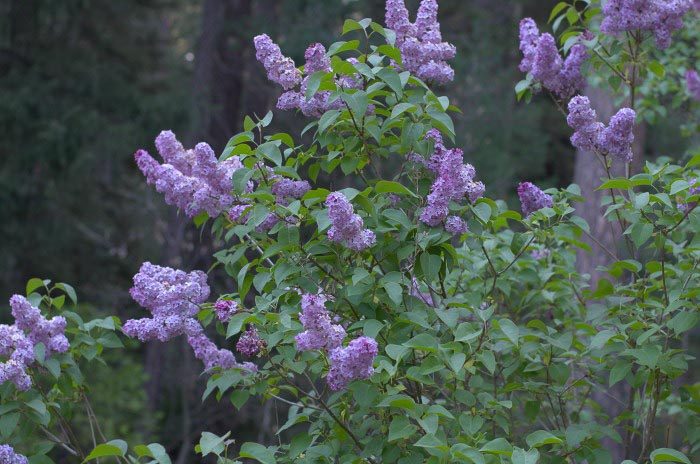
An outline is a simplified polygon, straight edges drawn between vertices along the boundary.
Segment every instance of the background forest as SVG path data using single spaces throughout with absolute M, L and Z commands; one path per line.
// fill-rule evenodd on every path
M 96 316 L 116 313 L 124 320 L 138 312 L 127 291 L 140 262 L 149 261 L 181 268 L 206 268 L 214 245 L 145 184 L 132 159 L 134 147 L 152 147 L 154 135 L 162 129 L 173 129 L 188 147 L 205 140 L 219 153 L 247 114 L 263 115 L 274 106 L 278 93 L 255 60 L 252 37 L 265 31 L 299 63 L 305 48 L 311 41 L 332 42 L 346 18 L 384 18 L 384 0 L 116 0 L 0 0 L 0 216 L 0 296 L 20 292 L 28 279 L 36 276 L 80 284 L 84 313 Z M 512 87 L 519 81 L 518 20 L 529 15 L 544 25 L 555 1 L 521 0 L 441 0 L 442 34 L 459 49 L 453 63 L 457 78 L 444 92 L 465 114 L 456 120 L 457 141 L 488 187 L 488 196 L 509 199 L 518 180 L 527 178 L 544 188 L 579 183 L 585 194 L 599 178 L 596 170 L 579 163 L 568 141 L 570 130 L 547 98 L 535 98 L 530 105 L 518 104 Z M 107 377 L 99 369 L 91 372 L 95 413 L 105 419 L 106 434 L 163 443 L 178 463 L 193 462 L 190 453 L 201 429 L 219 433 L 235 429 L 239 438 L 267 442 L 274 438 L 275 410 L 250 402 L 240 411 L 226 402 L 200 401 L 205 381 L 189 350 L 177 344 L 151 343 L 109 360 L 120 374 Z M 662 155 L 680 159 L 693 139 L 684 133 L 685 109 L 681 107 L 657 125 L 652 119 L 637 134 L 638 152 L 650 159 Z M 275 115 L 278 130 L 298 134 L 305 121 L 288 112 Z M 580 272 L 594 274 L 601 258 L 594 253 L 579 257 Z M 603 116 L 614 107 L 606 96 L 591 88 L 589 94 Z M 597 204 L 600 197 L 588 195 L 589 205 L 581 205 L 583 216 Z M 598 238 L 607 244 L 614 240 L 600 230 Z M 2 308 L 1 323 L 10 313 Z

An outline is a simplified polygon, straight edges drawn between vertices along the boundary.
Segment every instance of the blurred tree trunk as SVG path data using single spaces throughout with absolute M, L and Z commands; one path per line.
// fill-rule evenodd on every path
M 607 250 L 624 260 L 628 253 L 625 247 L 620 226 L 616 221 L 612 222 L 602 216 L 608 206 L 601 206 L 601 201 L 610 192 L 596 190 L 602 179 L 608 176 L 595 154 L 577 150 L 574 175 L 574 182 L 580 186 L 582 196 L 586 199 L 577 206 L 577 214 L 586 220 L 590 227 L 590 234 L 594 239 L 585 236 L 582 240 L 591 246 L 592 251 L 577 250 L 576 270 L 581 274 L 589 274 L 591 288 L 596 288 L 598 281 L 607 275 L 596 268 L 607 266 L 613 262 Z M 631 394 L 630 389 L 621 382 L 607 390 L 607 394 L 600 393 L 594 394 L 593 398 L 611 418 L 618 416 L 625 408 Z M 598 115 L 598 119 L 606 123 L 617 110 L 613 98 L 608 91 L 588 86 L 585 93 L 589 98 Z M 633 146 L 634 158 L 630 166 L 631 175 L 639 171 L 643 163 L 645 136 L 645 126 L 641 124 L 635 127 L 635 141 Z M 613 462 L 620 462 L 625 459 L 626 450 L 624 445 L 608 439 L 606 445 L 612 456 Z M 620 177 L 625 175 L 623 163 L 613 162 L 611 170 L 612 177 Z M 620 434 L 624 437 L 624 433 L 621 429 Z M 607 389 L 607 385 L 601 387 Z

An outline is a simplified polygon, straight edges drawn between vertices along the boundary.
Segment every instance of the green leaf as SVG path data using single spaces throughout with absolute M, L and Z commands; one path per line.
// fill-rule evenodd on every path
M 531 449 L 527 451 L 514 446 L 511 458 L 512 464 L 537 464 L 539 457 L 539 451 L 536 449 Z
M 632 181 L 626 178 L 618 178 L 612 179 L 606 181 L 595 190 L 614 189 L 627 189 L 633 186 Z
M 112 440 L 110 442 L 96 446 L 85 459 L 83 463 L 99 458 L 104 457 L 116 457 L 114 456 L 124 457 L 126 453 L 127 449 L 127 444 L 122 440 Z
M 447 113 L 434 111 L 432 110 L 428 112 L 428 115 L 433 122 L 441 131 L 445 132 L 449 135 L 452 140 L 454 140 L 455 134 L 454 124 L 450 117 Z
M 611 387 L 617 383 L 625 378 L 631 371 L 632 367 L 632 363 L 625 361 L 620 361 L 611 369 L 609 377 L 609 386 Z
M 36 278 L 32 278 L 27 282 L 26 287 L 26 295 L 30 294 L 40 287 L 44 286 L 44 282 L 42 279 Z
M 403 415 L 396 415 L 392 421 L 389 427 L 388 441 L 391 442 L 407 438 L 414 434 L 417 429 L 417 427 L 413 425 L 407 417 Z
M 160 464 L 171 464 L 171 460 L 163 446 L 157 443 L 148 444 L 148 448 L 151 452 L 151 456 Z
M 496 362 L 494 353 L 490 350 L 486 350 L 479 354 L 478 358 L 491 374 L 495 373 L 496 366 Z
M 448 446 L 444 442 L 434 435 L 430 434 L 425 435 L 414 444 L 414 446 L 426 448 L 435 448 L 445 446 Z
M 401 304 L 403 296 L 403 290 L 400 284 L 393 282 L 384 282 L 383 287 L 392 301 L 397 305 Z
M 426 253 L 422 253 L 420 257 L 420 263 L 423 275 L 428 283 L 435 280 L 438 278 L 440 269 L 442 265 L 442 261 L 439 256 Z
M 691 464 L 691 461 L 682 453 L 676 450 L 667 448 L 661 448 L 653 451 L 650 455 L 651 460 L 653 464 L 664 462 L 677 462 L 687 464 Z
M 526 438 L 526 443 L 532 448 L 536 448 L 552 444 L 559 444 L 564 441 L 551 433 L 547 431 L 543 430 L 539 430 L 529 434 Z
M 399 116 L 403 113 L 410 110 L 417 108 L 415 104 L 407 103 L 403 102 L 405 103 L 400 103 L 396 105 L 392 108 L 391 117 L 393 119 L 397 118 Z
M 202 432 L 199 444 L 202 456 L 205 456 L 209 454 L 213 454 L 220 455 L 224 451 L 225 447 L 224 443 L 226 438 L 225 436 L 221 437 L 209 432 Z
M 488 203 L 484 202 L 480 202 L 473 206 L 473 210 L 478 219 L 483 223 L 486 224 L 491 216 L 491 208 Z
M 383 180 L 378 182 L 375 186 L 375 191 L 378 193 L 395 193 L 401 195 L 408 195 L 418 199 L 418 196 L 402 184 L 398 182 L 390 181 L 385 181 Z
M 549 17 L 548 22 L 550 22 L 563 10 L 568 7 L 569 7 L 569 4 L 565 2 L 559 2 L 552 10 Z
M 671 186 L 671 188 L 669 194 L 672 195 L 676 194 L 689 188 L 689 183 L 685 180 L 680 179 L 682 180 L 676 180 Z
M 70 285 L 66 283 L 61 282 L 56 284 L 56 288 L 58 288 L 62 290 L 69 298 L 73 303 L 73 304 L 77 304 L 78 300 L 77 299 L 77 295 L 73 287 Z
M 362 25 L 357 21 L 352 19 L 346 19 L 343 25 L 342 31 L 342 35 L 344 35 L 351 31 L 363 29 Z
M 519 341 L 519 328 L 511 320 L 507 319 L 501 319 L 499 322 L 500 329 L 517 348 Z
M 663 65 L 657 61 L 651 61 L 648 65 L 649 70 L 654 73 L 657 77 L 663 78 L 665 75 L 665 69 Z
M 653 225 L 649 223 L 639 222 L 633 225 L 630 231 L 630 235 L 634 243 L 638 248 L 642 245 L 652 236 L 653 232 Z
M 480 451 L 484 453 L 500 455 L 511 455 L 512 451 L 512 447 L 506 439 L 502 438 L 497 438 L 487 443 L 481 447 Z
M 240 456 L 253 459 L 264 464 L 276 464 L 276 459 L 273 451 L 264 446 L 257 443 L 247 442 L 241 446 Z
M 361 119 L 363 119 L 367 111 L 369 100 L 367 94 L 363 91 L 359 90 L 351 94 L 346 93 L 342 95 L 343 101 L 345 101 L 348 106 L 354 115 L 356 121 L 359 125 Z

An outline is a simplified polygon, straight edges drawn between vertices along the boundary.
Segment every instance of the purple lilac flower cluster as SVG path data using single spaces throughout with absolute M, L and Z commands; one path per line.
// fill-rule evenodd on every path
M 45 348 L 44 352 L 47 357 L 53 354 L 66 352 L 69 348 L 69 342 L 65 336 L 66 320 L 61 315 L 48 319 L 43 316 L 38 308 L 33 306 L 24 296 L 13 295 L 10 300 L 10 304 L 15 321 L 13 325 L 0 325 L 0 356 L 6 357 L 7 361 L 0 363 L 0 384 L 10 381 L 21 391 L 27 391 L 31 386 L 31 380 L 26 370 L 35 360 L 34 349 L 40 342 Z
M 519 67 L 522 72 L 530 73 L 532 77 L 544 87 L 563 99 L 568 99 L 584 87 L 585 81 L 581 73 L 581 67 L 588 55 L 587 49 L 581 42 L 572 46 L 568 55 L 564 61 L 560 55 L 554 37 L 548 33 L 541 34 L 534 20 L 530 18 L 526 18 L 520 21 L 520 49 L 524 56 Z
M 369 378 L 374 373 L 373 361 L 378 353 L 378 347 L 377 342 L 373 339 L 365 336 L 361 336 L 349 342 L 348 347 L 338 347 L 331 351 L 329 356 L 331 365 L 326 379 L 331 390 L 338 391 L 344 389 L 351 381 L 365 379 Z
M 352 205 L 342 192 L 334 192 L 329 194 L 325 202 L 328 209 L 328 215 L 331 222 L 331 226 L 327 233 L 329 240 L 345 244 L 350 249 L 356 251 L 360 251 L 372 246 L 376 241 L 376 237 L 373 231 L 364 228 L 364 223 L 361 217 L 355 213 Z
M 455 46 L 447 42 L 443 42 L 438 19 L 438 7 L 437 0 L 422 0 L 419 7 L 415 23 L 409 22 L 409 15 L 404 0 L 387 0 L 385 21 L 387 27 L 396 32 L 396 46 L 401 50 L 403 67 L 421 79 L 439 84 L 443 84 L 454 80 L 454 71 L 447 61 L 454 58 L 456 51 Z
M 573 98 L 568 105 L 567 123 L 575 131 L 571 138 L 572 145 L 584 151 L 592 151 L 604 155 L 610 155 L 624 162 L 630 162 L 633 158 L 632 145 L 634 138 L 633 132 L 636 114 L 631 108 L 622 108 L 611 118 L 607 127 L 597 120 L 597 114 L 591 106 L 590 101 L 587 97 L 579 95 Z
M 201 271 L 186 272 L 145 262 L 134 277 L 134 285 L 130 291 L 132 298 L 152 314 L 152 318 L 133 319 L 126 322 L 122 329 L 127 336 L 137 338 L 143 342 L 153 340 L 164 342 L 180 335 L 185 335 L 197 358 L 203 361 L 207 369 L 217 366 L 223 369 L 238 367 L 252 367 L 239 365 L 229 350 L 219 349 L 208 338 L 199 322 L 195 318 L 201 304 L 205 302 L 210 292 L 206 274 Z
M 214 308 L 217 319 L 222 322 L 227 322 L 239 309 L 238 305 L 234 300 L 230 300 L 218 299 L 214 305 Z
M 246 356 L 250 357 L 254 356 L 267 346 L 266 342 L 260 337 L 256 327 L 251 325 L 240 337 L 236 345 L 237 351 Z
M 155 185 L 156 190 L 164 195 L 166 203 L 182 209 L 188 217 L 193 217 L 202 212 L 207 212 L 212 218 L 227 210 L 233 202 L 231 195 L 231 179 L 234 172 L 243 167 L 239 158 L 234 156 L 219 162 L 210 146 L 205 143 L 200 143 L 192 150 L 186 150 L 172 131 L 162 131 L 156 139 L 156 149 L 165 162 L 161 165 L 143 149 L 137 151 L 134 156 L 139 168 L 145 176 L 148 184 Z
M 528 216 L 534 212 L 543 208 L 552 207 L 553 205 L 553 201 L 552 197 L 541 190 L 535 185 L 529 182 L 524 182 L 519 184 L 517 190 L 519 198 L 521 202 L 522 211 L 525 216 Z
M 533 250 L 530 254 L 533 259 L 538 260 L 542 260 L 546 259 L 551 255 L 551 251 L 546 248 L 542 248 L 544 249 L 537 249 Z
M 293 60 L 282 55 L 279 46 L 273 43 L 269 36 L 264 34 L 254 38 L 256 57 L 263 65 L 267 71 L 269 79 L 281 85 L 285 91 L 278 99 L 277 108 L 283 110 L 299 110 L 306 116 L 318 117 L 330 109 L 339 109 L 342 105 L 342 101 L 338 99 L 332 99 L 330 91 L 318 91 L 309 99 L 305 98 L 310 76 L 318 71 L 331 72 L 331 62 L 326 53 L 326 49 L 322 44 L 318 43 L 311 44 L 305 52 L 305 65 L 303 74 L 296 68 Z M 351 76 L 343 76 L 336 81 L 338 86 L 344 88 L 358 88 L 362 85 L 360 80 Z M 350 59 L 351 64 L 357 61 Z
M 686 85 L 689 93 L 691 97 L 695 100 L 700 101 L 700 76 L 697 71 L 693 70 L 689 70 L 685 73 Z
M 468 232 L 468 223 L 461 218 L 457 216 L 449 216 L 445 222 L 445 230 L 450 233 L 454 235 L 460 235 Z
M 601 24 L 601 29 L 604 33 L 612 35 L 627 32 L 632 32 L 639 30 L 651 32 L 655 38 L 657 47 L 666 48 L 671 44 L 671 36 L 674 31 L 683 27 L 683 16 L 693 8 L 693 0 L 609 0 L 603 4 L 603 20 Z
M 692 196 L 695 195 L 700 195 L 700 182 L 697 178 L 693 178 L 688 181 L 689 187 L 688 191 L 688 195 Z M 687 213 L 696 207 L 697 207 L 697 202 L 692 202 L 688 203 L 679 201 L 677 204 L 677 208 L 683 213 Z
M 329 298 L 320 292 L 319 294 L 302 294 L 301 305 L 302 310 L 298 318 L 306 330 L 295 337 L 297 347 L 300 351 L 321 350 L 328 352 L 331 365 L 326 379 L 330 388 L 335 391 L 345 388 L 351 380 L 368 378 L 373 372 L 373 358 L 379 353 L 376 341 L 368 337 L 363 336 L 351 341 L 346 348 L 341 345 L 346 335 L 345 329 L 340 324 L 333 324 L 329 313 L 325 305 Z
M 475 168 L 470 164 L 463 164 L 463 151 L 457 148 L 447 149 L 444 144 L 440 131 L 431 128 L 426 135 L 426 139 L 434 140 L 434 153 L 425 165 L 436 174 L 436 178 L 432 186 L 431 191 L 427 198 L 427 205 L 421 214 L 420 220 L 430 226 L 437 226 L 448 218 L 449 210 L 450 201 L 458 201 L 467 196 L 470 201 L 474 202 L 483 195 L 485 188 L 484 183 L 474 180 L 476 173 Z M 449 226 L 453 234 L 455 230 L 465 230 L 466 225 L 452 219 Z
M 299 318 L 305 330 L 295 337 L 297 348 L 302 351 L 317 350 L 325 350 L 329 351 L 340 346 L 346 335 L 344 328 L 341 325 L 332 323 L 330 315 L 326 309 L 325 304 L 328 298 L 325 294 L 303 294 L 301 300 L 301 305 L 302 311 Z
M 9 445 L 0 445 L 0 464 L 28 464 L 28 458 L 20 454 L 16 453 L 14 449 Z

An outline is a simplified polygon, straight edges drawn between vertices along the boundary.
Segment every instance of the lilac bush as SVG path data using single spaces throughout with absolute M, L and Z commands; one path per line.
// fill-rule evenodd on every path
M 592 250 L 582 239 L 593 232 L 572 206 L 582 200 L 578 186 L 545 190 L 524 179 L 512 193 L 519 195 L 520 212 L 491 197 L 457 142 L 452 116 L 458 110 L 433 88 L 455 78 L 448 62 L 457 50 L 441 37 L 436 0 L 422 0 L 413 23 L 403 0 L 386 1 L 386 27 L 369 19 L 345 21 L 342 42 L 309 45 L 300 69 L 265 33 L 254 38 L 256 53 L 270 80 L 283 87 L 276 107 L 310 117 L 301 145 L 290 134 L 270 133 L 272 113 L 257 119 L 248 117 L 218 157 L 204 142 L 187 151 L 169 130 L 161 133 L 155 142 L 162 164 L 140 149 L 134 157 L 147 182 L 220 244 L 210 268 L 228 275 L 226 295 L 211 295 L 207 275 L 144 263 L 135 276 L 131 296 L 150 316 L 123 322 L 113 318 L 86 323 L 62 304 L 73 289 L 33 278 L 24 297 L 13 297 L 16 325 L 0 327 L 2 400 L 36 412 L 45 385 L 66 405 L 82 387 L 77 365 L 95 358 L 104 346 L 119 347 L 114 330 L 143 343 L 167 342 L 182 336 L 203 364 L 207 395 L 236 404 L 273 402 L 280 414 L 274 442 L 242 442 L 241 437 L 204 432 L 195 451 L 222 464 L 251 459 L 259 462 L 536 464 L 541 463 L 635 464 L 690 463 L 700 448 L 699 387 L 689 382 L 692 357 L 685 342 L 698 323 L 700 195 L 697 149 L 682 161 L 661 157 L 635 167 L 634 128 L 646 115 L 663 70 L 663 49 L 683 22 L 698 24 L 686 1 L 559 2 L 552 11 L 552 32 L 541 32 L 530 18 L 520 22 L 523 79 L 516 87 L 516 97 L 528 99 L 545 89 L 571 126 L 571 144 L 602 164 L 607 175 L 598 188 L 607 193 L 600 222 L 610 222 L 624 246 L 608 247 L 592 239 L 609 260 L 595 280 L 576 271 L 577 252 Z M 171 462 L 160 445 L 132 446 L 116 438 L 85 453 L 63 428 L 65 420 L 46 402 L 48 420 L 27 414 L 28 422 L 81 462 L 110 456 L 136 463 L 152 458 L 161 464 Z M 609 86 L 618 110 L 607 124 L 600 120 L 584 93 L 593 84 Z M 25 451 L 17 427 L 4 434 Z M 398 168 L 383 177 L 377 167 L 387 160 Z M 26 455 L 41 462 L 47 450 L 27 449 Z M 619 411 L 601 406 L 603 398 L 613 397 Z M 612 163 L 624 166 L 625 176 L 612 177 Z M 684 91 L 678 104 L 695 105 Z M 679 80 L 680 68 L 666 78 Z

